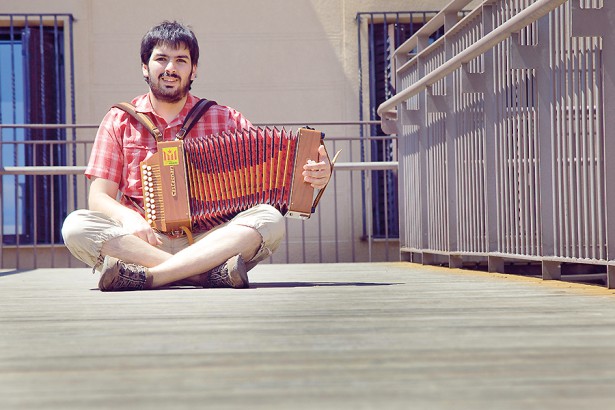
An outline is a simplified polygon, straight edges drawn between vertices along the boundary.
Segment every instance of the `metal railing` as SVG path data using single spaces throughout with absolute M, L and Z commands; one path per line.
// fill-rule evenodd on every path
M 615 61 L 608 50 L 615 42 L 614 2 L 598 0 L 488 0 L 459 21 L 456 13 L 470 1 L 454 0 L 417 34 L 395 51 L 398 94 L 377 108 L 385 130 L 399 134 L 400 230 L 402 258 L 429 263 L 443 263 L 453 267 L 485 263 L 485 269 L 497 272 L 511 271 L 520 263 L 547 279 L 571 278 L 582 272 L 596 273 L 610 288 L 615 287 L 613 264 L 615 257 L 615 190 L 611 158 L 615 153 L 613 116 L 606 115 L 614 89 Z M 444 24 L 445 34 L 430 46 L 423 40 Z
M 77 130 L 77 135 L 73 141 L 0 141 L 0 192 L 7 192 L 9 187 L 15 193 L 0 197 L 0 268 L 26 269 L 40 267 L 79 267 L 84 266 L 70 255 L 59 238 L 53 234 L 50 241 L 40 242 L 35 235 L 26 240 L 18 228 L 25 217 L 36 220 L 37 213 L 53 208 L 52 204 L 62 201 L 66 204 L 59 212 L 69 213 L 73 210 L 87 206 L 88 181 L 83 174 L 93 142 L 93 134 L 98 125 L 43 125 L 5 124 L 0 126 L 0 137 L 4 130 L 12 130 L 20 128 L 63 128 Z M 270 259 L 269 263 L 301 263 L 371 261 L 399 260 L 399 238 L 374 238 L 371 226 L 371 173 L 397 170 L 397 161 L 381 162 L 361 162 L 372 146 L 369 142 L 373 139 L 396 140 L 396 137 L 360 137 L 370 134 L 364 130 L 373 125 L 374 121 L 357 122 L 323 122 L 310 124 L 326 134 L 325 143 L 329 152 L 342 151 L 335 167 L 334 176 L 314 215 L 307 221 L 286 220 L 287 233 L 285 241 Z M 3 150 L 19 151 L 28 146 L 34 149 L 42 149 L 47 145 L 63 145 L 67 165 L 27 166 L 4 162 Z M 28 211 L 23 209 L 24 202 L 19 192 L 26 176 L 30 177 L 36 192 L 37 178 L 59 176 L 71 179 L 64 194 L 56 193 L 46 198 L 35 198 Z M 9 212 L 14 212 L 15 232 L 6 232 L 5 221 Z M 286 123 L 274 125 L 281 127 L 293 128 L 305 124 Z M 53 226 L 55 218 L 50 218 L 48 230 L 58 231 L 60 226 Z

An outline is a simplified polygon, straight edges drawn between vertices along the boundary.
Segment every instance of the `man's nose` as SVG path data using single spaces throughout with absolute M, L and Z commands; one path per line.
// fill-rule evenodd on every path
M 171 59 L 167 64 L 165 68 L 165 72 L 172 73 L 174 73 L 176 70 L 174 63 Z

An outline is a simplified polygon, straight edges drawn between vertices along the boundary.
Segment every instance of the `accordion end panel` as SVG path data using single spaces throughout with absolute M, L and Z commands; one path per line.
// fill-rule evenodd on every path
M 318 161 L 318 148 L 321 143 L 321 139 L 322 133 L 319 131 L 305 128 L 301 128 L 298 132 L 297 137 L 298 141 L 295 153 L 295 168 L 291 188 L 291 192 L 289 208 L 286 217 L 301 219 L 309 219 L 312 213 L 312 208 L 314 192 L 314 188 L 308 183 L 304 181 L 302 173 L 304 164 L 309 160 Z
M 141 169 L 145 214 L 146 218 L 152 227 L 163 232 L 175 231 L 183 226 L 188 228 L 192 225 L 188 197 L 185 164 L 183 160 L 184 153 L 182 141 L 176 141 L 158 142 L 158 151 L 141 163 Z

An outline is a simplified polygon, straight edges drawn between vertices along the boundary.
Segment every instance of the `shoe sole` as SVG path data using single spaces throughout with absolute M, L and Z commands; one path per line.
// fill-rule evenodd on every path
M 240 255 L 238 255 L 232 259 L 234 259 L 233 268 L 229 273 L 230 278 L 234 288 L 249 288 L 249 281 L 246 268 L 245 263 L 243 259 Z
M 111 260 L 110 256 L 105 256 L 101 270 L 102 274 L 101 276 L 98 284 L 99 290 L 104 291 L 110 291 L 104 283 L 105 277 L 108 271 L 109 264 Z

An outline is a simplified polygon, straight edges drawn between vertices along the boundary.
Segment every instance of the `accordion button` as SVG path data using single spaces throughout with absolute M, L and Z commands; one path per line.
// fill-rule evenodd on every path
M 154 220 L 156 220 L 156 215 L 152 215 L 151 219 Z

